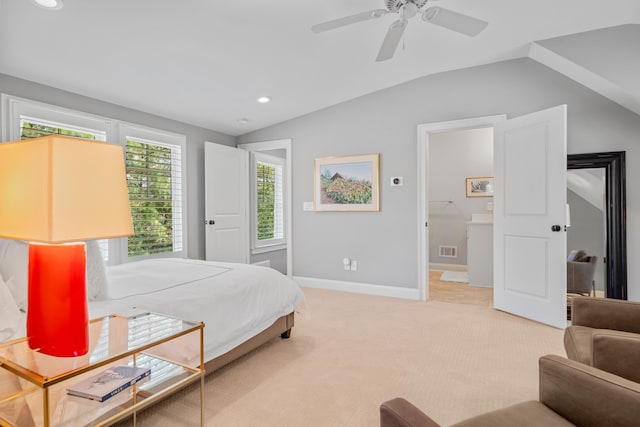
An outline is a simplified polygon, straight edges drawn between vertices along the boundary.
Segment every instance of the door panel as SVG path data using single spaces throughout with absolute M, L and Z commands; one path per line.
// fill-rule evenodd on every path
M 495 128 L 494 167 L 494 271 L 495 275 L 494 292 L 494 304 L 495 308 L 561 328 L 566 327 L 566 235 L 564 230 L 566 209 L 566 106 L 560 106 L 508 120 Z M 552 225 L 560 225 L 560 231 L 552 231 Z

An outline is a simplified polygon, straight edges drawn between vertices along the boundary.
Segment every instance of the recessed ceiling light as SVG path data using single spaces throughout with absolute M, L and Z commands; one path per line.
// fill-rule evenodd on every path
M 31 0 L 32 3 L 42 8 L 49 10 L 58 10 L 62 8 L 63 4 L 62 0 Z
M 245 118 L 241 118 L 236 121 L 240 124 L 247 124 L 249 121 L 249 119 Z
M 271 97 L 267 96 L 262 96 L 257 99 L 258 102 L 264 104 L 269 103 L 272 99 Z

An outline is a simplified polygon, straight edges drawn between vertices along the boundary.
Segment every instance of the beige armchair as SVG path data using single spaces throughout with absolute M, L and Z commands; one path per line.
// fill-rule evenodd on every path
M 572 301 L 572 325 L 565 330 L 564 337 L 564 345 L 568 358 L 618 375 L 640 383 L 640 302 L 635 302 L 612 299 L 594 298 L 575 296 Z
M 570 256 L 567 262 L 567 292 L 582 295 L 590 295 L 595 296 L 595 282 L 594 278 L 597 265 L 597 256 L 588 256 L 582 251 L 577 251 L 578 256 L 572 259 L 571 255 Z
M 569 426 L 592 427 L 625 427 L 638 426 L 640 418 L 640 384 L 633 382 L 612 374 L 562 357 L 549 355 L 541 357 L 539 362 L 540 376 L 539 400 L 525 402 L 477 416 L 455 424 L 450 427 L 541 427 Z M 439 427 L 441 426 L 405 399 L 397 398 L 383 403 L 380 407 L 380 427 Z

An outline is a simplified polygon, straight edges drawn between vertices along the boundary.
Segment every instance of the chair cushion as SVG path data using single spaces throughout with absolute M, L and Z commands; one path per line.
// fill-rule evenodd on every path
M 575 426 L 566 420 L 548 407 L 537 401 L 528 401 L 474 417 L 453 425 L 450 427 L 512 427 L 516 426 L 521 427 L 556 427 Z
M 637 339 L 639 334 L 627 332 L 617 331 L 606 329 L 598 329 L 585 326 L 573 325 L 565 329 L 564 338 L 564 345 L 568 358 L 588 365 L 593 367 L 593 338 L 594 334 L 604 334 L 608 336 L 612 335 Z

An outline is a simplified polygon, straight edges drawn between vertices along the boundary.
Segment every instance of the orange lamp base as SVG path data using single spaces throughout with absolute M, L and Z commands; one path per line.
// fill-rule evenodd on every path
M 46 244 L 30 243 L 29 248 L 29 274 L 27 324 L 27 335 L 30 348 L 49 355 L 63 357 L 81 356 L 88 352 L 88 314 L 86 290 L 86 259 L 84 243 L 62 244 Z

